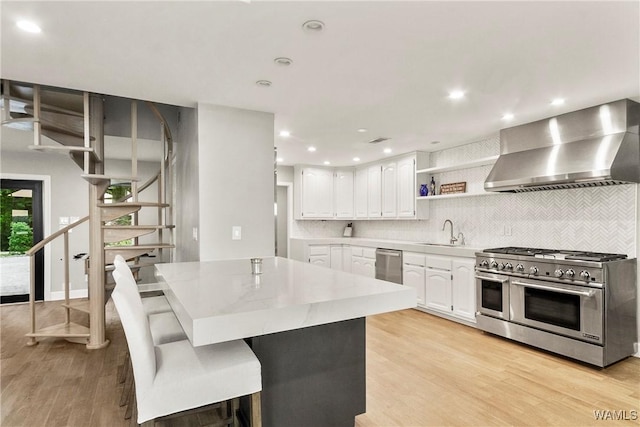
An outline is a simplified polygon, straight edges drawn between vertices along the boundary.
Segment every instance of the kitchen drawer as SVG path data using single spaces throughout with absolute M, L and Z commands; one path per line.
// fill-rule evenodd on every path
M 357 256 L 362 257 L 363 255 L 363 247 L 353 246 L 352 247 L 352 256 Z
M 327 245 L 309 245 L 308 250 L 309 250 L 308 254 L 309 256 L 320 255 L 329 255 L 329 246 Z
M 452 264 L 451 258 L 434 255 L 426 255 L 426 267 L 430 268 L 450 271 L 452 267 L 451 262 Z
M 424 267 L 425 265 L 425 255 L 423 254 L 414 253 L 410 252 L 403 252 L 403 263 L 412 265 L 416 266 L 420 266 Z
M 376 249 L 374 248 L 362 248 L 363 250 L 363 255 L 361 255 L 365 258 L 374 259 L 376 259 Z

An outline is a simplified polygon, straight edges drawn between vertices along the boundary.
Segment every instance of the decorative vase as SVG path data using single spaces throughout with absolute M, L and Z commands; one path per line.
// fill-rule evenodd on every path
M 427 184 L 421 184 L 420 189 L 420 196 L 424 196 L 423 197 L 428 195 L 428 189 Z

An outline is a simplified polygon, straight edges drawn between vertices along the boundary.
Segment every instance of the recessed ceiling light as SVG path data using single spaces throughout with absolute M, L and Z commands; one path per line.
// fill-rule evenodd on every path
M 256 85 L 264 87 L 268 87 L 272 85 L 272 82 L 267 80 L 258 80 L 257 82 L 256 80 Z
M 316 147 L 312 146 L 311 146 L 306 149 L 310 152 L 314 152 L 316 151 Z
M 456 90 L 451 92 L 450 92 L 448 97 L 451 99 L 459 99 L 464 98 L 465 94 L 465 92 L 461 90 Z
M 40 33 L 41 29 L 38 25 L 31 21 L 22 20 L 17 22 L 17 26 L 24 31 L 32 33 Z
M 388 154 L 392 152 L 392 149 L 390 148 L 386 148 L 382 151 L 387 154 Z
M 291 135 L 289 131 L 285 130 L 281 130 L 283 131 L 280 131 L 279 136 L 281 137 L 285 137 L 285 138 L 290 136 Z
M 515 116 L 511 113 L 506 113 L 502 115 L 502 120 L 507 121 L 509 121 L 513 119 L 514 117 Z
M 329 165 L 332 163 L 329 161 L 324 161 L 323 164 L 325 165 Z
M 280 157 L 278 157 L 277 159 L 276 157 L 276 162 L 281 163 L 285 160 L 284 159 Z
M 355 162 L 359 162 L 360 160 L 360 158 L 358 157 L 354 157 L 353 160 Z
M 565 103 L 565 99 L 561 98 L 556 98 L 551 101 L 551 105 L 556 106 L 563 105 Z
M 365 128 L 360 128 L 356 130 L 358 131 L 356 132 L 363 133 L 369 131 Z
M 324 29 L 325 25 L 322 21 L 316 20 L 310 20 L 303 23 L 302 27 L 305 31 L 310 32 L 320 32 Z
M 277 57 L 279 58 L 275 58 L 274 61 L 277 65 L 284 66 L 288 66 L 292 65 L 293 62 L 292 59 L 284 57 Z

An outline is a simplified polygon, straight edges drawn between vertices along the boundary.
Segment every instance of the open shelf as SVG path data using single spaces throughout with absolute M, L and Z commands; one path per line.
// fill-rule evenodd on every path
M 496 156 L 491 156 L 453 165 L 440 167 L 434 167 L 423 169 L 417 170 L 415 174 L 426 173 L 437 173 L 456 170 L 465 169 L 487 165 L 495 163 L 499 155 L 494 155 Z M 432 196 L 435 197 L 440 197 L 438 196 Z
M 428 200 L 449 199 L 467 197 L 481 196 L 485 196 L 498 195 L 503 193 L 495 192 L 469 192 L 467 193 L 458 193 L 442 195 L 428 196 L 420 196 L 416 197 L 416 200 Z

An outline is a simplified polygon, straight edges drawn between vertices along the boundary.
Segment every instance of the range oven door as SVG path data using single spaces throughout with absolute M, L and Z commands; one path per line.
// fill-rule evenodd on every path
M 509 277 L 490 273 L 477 272 L 475 277 L 476 281 L 477 313 L 506 320 L 509 320 Z
M 550 282 L 521 279 L 512 279 L 510 286 L 510 313 L 511 321 L 543 330 L 589 342 L 604 345 L 603 338 L 604 304 L 603 289 L 573 285 L 568 285 Z

